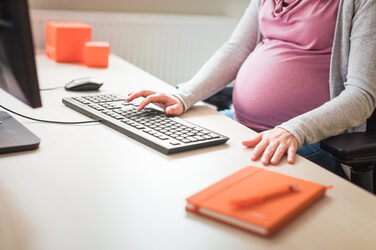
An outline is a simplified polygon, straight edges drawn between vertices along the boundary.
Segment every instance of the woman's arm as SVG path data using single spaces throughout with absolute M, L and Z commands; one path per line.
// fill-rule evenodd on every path
M 214 94 L 223 88 L 232 81 L 234 80 L 242 64 L 257 44 L 258 38 L 258 10 L 259 0 L 252 0 L 250 5 L 245 12 L 229 40 L 220 48 L 198 72 L 191 80 L 186 83 L 182 84 L 176 94 L 183 102 L 185 110 L 189 109 L 192 105 L 198 101 L 203 100 Z
M 365 0 L 357 7 L 352 20 L 350 39 L 350 44 L 347 79 L 344 84 L 345 88 L 340 95 L 332 99 L 323 105 L 309 112 L 290 120 L 278 127 L 286 129 L 296 137 L 300 146 L 304 144 L 311 144 L 349 129 L 363 124 L 372 113 L 375 108 L 376 96 L 376 0 Z M 333 59 L 340 59 L 338 56 Z

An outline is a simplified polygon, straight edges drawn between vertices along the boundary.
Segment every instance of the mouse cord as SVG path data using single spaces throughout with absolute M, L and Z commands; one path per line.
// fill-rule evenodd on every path
M 63 86 L 56 86 L 58 87 L 44 88 L 38 90 L 41 91 L 45 91 L 52 90 L 61 89 L 65 87 Z
M 63 124 L 81 124 L 94 123 L 101 122 L 101 120 L 83 121 L 75 122 L 57 121 L 44 120 L 30 117 L 23 115 L 7 108 L 1 105 L 0 106 L 0 107 L 14 114 L 25 118 L 28 119 L 36 121 L 48 123 Z

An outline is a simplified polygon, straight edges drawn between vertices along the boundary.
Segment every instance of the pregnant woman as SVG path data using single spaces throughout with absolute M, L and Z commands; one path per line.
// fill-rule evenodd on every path
M 175 93 L 164 93 L 145 90 L 129 95 L 128 101 L 141 97 L 145 98 L 139 106 L 140 110 L 150 103 L 161 103 L 165 105 L 165 112 L 170 115 L 179 115 L 188 110 L 193 104 L 210 96 L 219 91 L 235 79 L 235 84 L 233 93 L 234 119 L 259 133 L 254 137 L 242 143 L 247 147 L 254 147 L 251 157 L 252 161 L 260 159 L 264 165 L 277 164 L 286 153 L 288 162 L 292 164 L 297 153 L 334 172 L 338 171 L 337 166 L 327 153 L 321 150 L 318 142 L 335 134 L 365 129 L 364 123 L 374 110 L 376 101 L 376 0 L 252 0 L 246 11 L 229 40 L 219 49 L 191 80 L 181 85 Z

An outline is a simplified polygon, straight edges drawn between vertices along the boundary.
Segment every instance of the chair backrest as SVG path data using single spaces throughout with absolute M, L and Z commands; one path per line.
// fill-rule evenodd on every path
M 376 110 L 374 110 L 374 111 L 370 117 L 368 118 L 367 122 L 367 126 L 366 131 L 369 132 L 376 132 Z

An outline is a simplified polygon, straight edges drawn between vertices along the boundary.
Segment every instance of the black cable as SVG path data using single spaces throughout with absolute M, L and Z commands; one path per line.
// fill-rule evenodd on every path
M 1 105 L 0 106 L 0 107 L 14 114 L 22 117 L 28 119 L 36 121 L 48 123 L 65 124 L 81 124 L 94 123 L 101 122 L 101 120 L 83 121 L 78 122 L 74 122 L 56 121 L 44 120 L 30 117 L 20 114 Z

